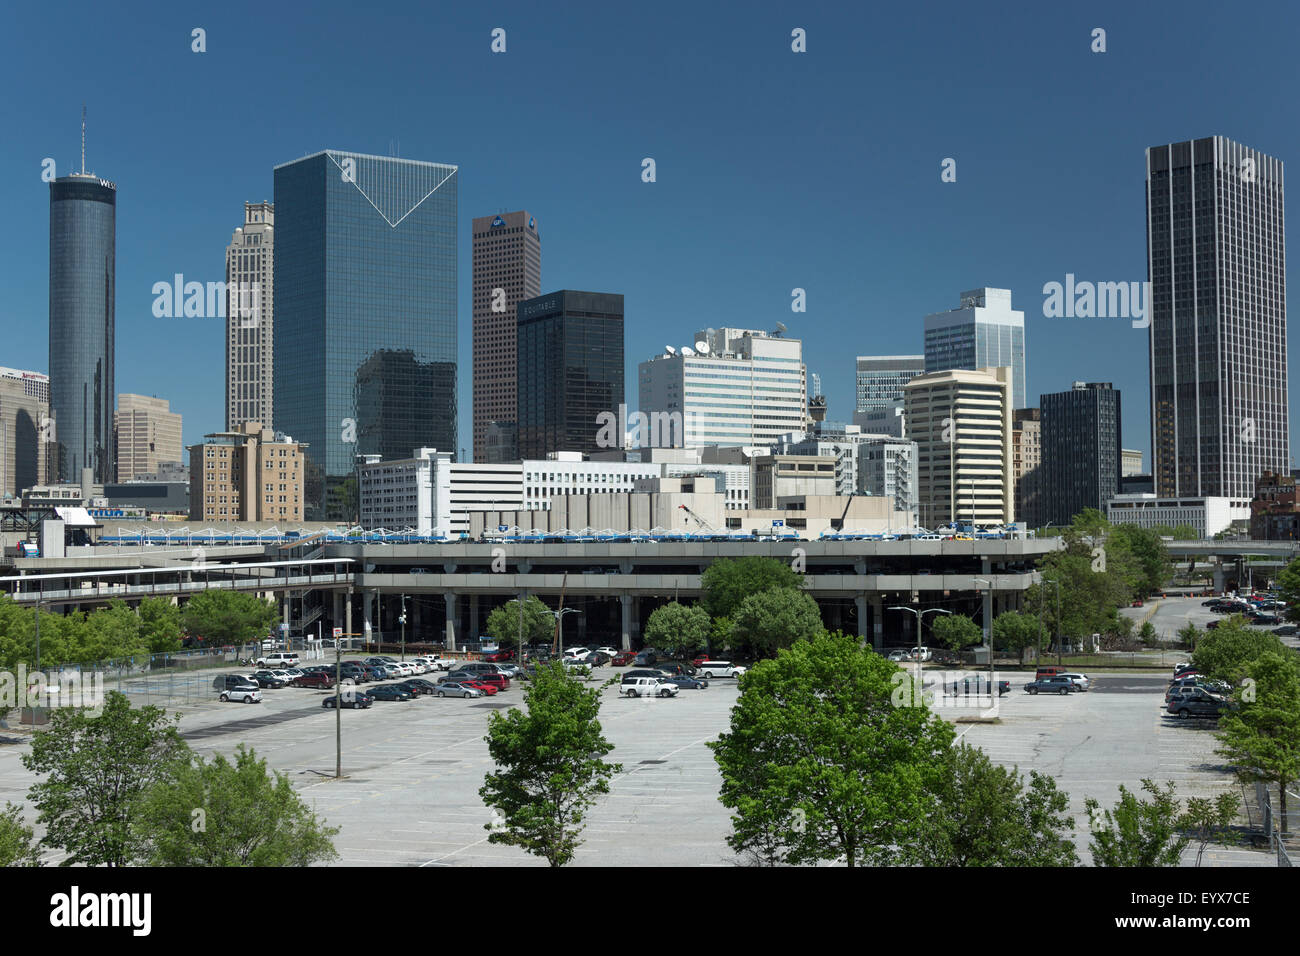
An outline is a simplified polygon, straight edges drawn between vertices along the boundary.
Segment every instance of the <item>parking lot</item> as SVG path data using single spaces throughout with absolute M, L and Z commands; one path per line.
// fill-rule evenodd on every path
M 329 692 L 295 687 L 264 691 L 264 704 L 206 702 L 186 706 L 179 728 L 200 754 L 231 753 L 243 741 L 291 778 L 309 804 L 341 830 L 335 841 L 344 865 L 546 865 L 517 849 L 487 843 L 492 816 L 477 794 L 492 766 L 484 738 L 490 713 L 523 701 L 518 681 L 508 690 L 483 700 L 422 697 L 402 702 L 377 701 L 369 710 L 342 710 L 344 780 L 335 782 L 335 718 L 320 702 Z M 1068 793 L 1082 860 L 1088 860 L 1084 800 L 1091 795 L 1108 807 L 1117 800 L 1119 783 L 1136 790 L 1142 777 L 1175 781 L 1180 797 L 1212 794 L 1236 786 L 1214 754 L 1213 722 L 1166 717 L 1161 709 L 1167 674 L 1097 674 L 1090 692 L 1066 696 L 1026 694 L 1021 687 L 1031 677 L 1022 672 L 997 675 L 1012 682 L 1011 694 L 996 700 L 996 723 L 964 723 L 979 710 L 937 705 L 936 712 L 955 723 L 960 738 L 985 750 L 997 763 L 1047 773 Z M 706 743 L 726 729 L 737 692 L 734 680 L 718 679 L 706 690 L 682 690 L 677 698 L 626 700 L 612 687 L 604 690 L 601 723 L 615 749 L 607 759 L 624 765 L 591 815 L 576 865 L 732 865 L 738 860 L 726 843 L 730 813 L 717 800 L 721 779 Z M 21 801 L 32 779 L 18 760 L 19 745 L 0 748 L 0 798 Z M 1246 850 L 1210 850 L 1208 863 L 1270 865 L 1270 855 Z M 600 667 L 592 684 L 622 671 Z

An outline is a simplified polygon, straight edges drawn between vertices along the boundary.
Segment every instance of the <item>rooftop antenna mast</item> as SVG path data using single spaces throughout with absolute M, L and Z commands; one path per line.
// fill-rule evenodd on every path
M 86 119 L 86 107 L 83 102 L 81 133 L 81 174 L 85 176 L 85 141 Z

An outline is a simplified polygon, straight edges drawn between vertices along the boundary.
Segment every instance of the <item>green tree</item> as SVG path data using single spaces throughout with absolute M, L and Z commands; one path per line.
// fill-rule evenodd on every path
M 731 617 L 713 617 L 707 641 L 708 650 L 712 654 L 716 654 L 730 647 L 733 624 Z
M 1300 668 L 1293 653 L 1288 650 L 1284 655 L 1271 651 L 1265 652 L 1244 666 L 1247 679 L 1234 695 L 1236 708 L 1219 716 L 1219 738 L 1222 745 L 1216 752 L 1230 761 L 1238 778 L 1244 782 L 1265 782 L 1279 786 L 1281 829 L 1287 829 L 1286 788 L 1300 777 Z
M 732 616 L 731 645 L 758 657 L 771 657 L 780 649 L 801 640 L 808 640 L 825 633 L 819 608 L 814 599 L 806 593 L 795 588 L 771 588 L 752 594 L 743 600 Z
M 534 595 L 529 595 L 523 604 L 523 636 L 526 644 L 551 643 L 555 632 L 555 617 L 548 607 Z M 520 628 L 520 603 L 518 599 L 513 599 L 490 612 L 486 625 L 486 633 L 497 641 L 502 648 L 512 648 L 517 645 Z
M 774 588 L 802 588 L 804 578 L 788 564 L 775 559 L 756 556 L 737 558 L 721 558 L 712 562 L 701 577 L 702 606 L 713 617 L 732 617 L 747 597 Z
M 1149 620 L 1143 622 L 1139 630 L 1139 638 L 1146 644 L 1151 644 L 1157 641 L 1157 634 L 1154 626 Z
M 201 638 L 209 646 L 239 646 L 262 640 L 279 621 L 279 613 L 274 605 L 251 594 L 221 590 L 207 590 L 196 593 L 188 600 L 181 613 L 184 629 L 189 635 Z
M 931 624 L 931 633 L 935 640 L 954 650 L 959 650 L 983 642 L 983 630 L 969 616 L 956 614 L 949 615 L 936 615 Z
M 92 717 L 79 710 L 55 709 L 48 730 L 37 733 L 22 760 L 29 771 L 47 776 L 32 787 L 29 795 L 38 810 L 38 821 L 47 826 L 43 844 L 61 849 L 69 855 L 63 864 L 123 866 L 138 858 L 142 846 L 129 825 L 145 793 L 158 783 L 170 782 L 190 760 L 190 750 L 162 709 L 149 706 L 134 710 L 123 693 L 108 692 L 100 717 Z
M 1267 652 L 1285 656 L 1292 653 L 1276 635 L 1248 626 L 1244 618 L 1233 614 L 1199 639 L 1191 656 L 1192 662 L 1201 674 L 1235 684 L 1245 673 L 1249 663 Z
M 338 858 L 332 842 L 339 829 L 324 826 L 298 794 L 287 776 L 279 772 L 268 776 L 266 762 L 240 744 L 233 764 L 219 753 L 208 763 L 200 757 L 177 771 L 175 778 L 157 783 L 143 796 L 133 824 L 145 861 L 152 866 L 303 866 Z
M 1300 557 L 1292 559 L 1278 575 L 1276 584 L 1279 597 L 1287 603 L 1287 607 L 1284 613 L 1285 619 L 1290 622 L 1300 622 Z
M 1177 631 L 1177 633 L 1180 643 L 1190 649 L 1196 646 L 1201 637 L 1202 633 L 1193 623 L 1189 622 Z
M 1112 552 L 1123 553 L 1124 563 L 1129 572 L 1127 583 L 1136 596 L 1144 598 L 1163 589 L 1172 576 L 1173 570 L 1166 545 L 1156 531 L 1131 524 L 1123 524 L 1110 527 L 1110 536 L 1107 540 L 1108 560 Z
M 140 637 L 148 652 L 152 654 L 165 653 L 179 650 L 181 646 L 182 626 L 180 608 L 168 598 L 150 597 L 141 601 L 138 610 Z
M 992 630 L 994 645 L 998 648 L 1020 654 L 1026 647 L 1039 647 L 1043 631 L 1039 618 L 1031 613 L 1019 611 L 1006 611 L 994 618 Z
M 1217 795 L 1213 800 L 1206 798 L 1189 798 L 1184 811 L 1177 821 L 1178 827 L 1191 835 L 1198 848 L 1195 866 L 1199 867 L 1208 844 L 1212 842 L 1223 843 L 1229 839 L 1229 829 L 1236 817 L 1240 806 L 1240 799 L 1235 793 L 1224 792 Z
M 479 795 L 500 817 L 487 825 L 489 842 L 517 846 L 548 861 L 553 866 L 562 866 L 573 860 L 589 808 L 594 805 L 597 796 L 609 792 L 609 778 L 623 769 L 602 759 L 614 748 L 604 737 L 599 723 L 600 689 L 589 690 L 568 675 L 559 661 L 539 667 L 525 694 L 526 712 L 516 708 L 492 714 L 485 740 L 498 771 L 488 774 Z
M 881 656 L 863 648 L 857 638 L 833 632 L 795 643 L 769 660 L 760 661 L 740 679 L 741 695 L 731 711 L 730 729 L 710 744 L 723 776 L 720 801 L 734 811 L 728 844 L 739 853 L 760 850 L 768 861 L 801 864 L 843 859 L 849 866 L 890 864 L 905 859 L 907 847 L 920 838 L 937 807 L 933 794 L 940 784 L 954 732 L 950 724 L 933 716 L 924 705 L 895 706 L 894 693 L 905 673 Z
M 686 658 L 703 646 L 710 635 L 712 621 L 707 612 L 701 607 L 694 605 L 687 606 L 674 601 L 657 608 L 648 618 L 644 631 L 645 642 L 654 648 L 670 653 L 675 657 Z
M 1068 812 L 1068 796 L 1057 789 L 1053 778 L 1031 770 L 1028 791 L 1019 772 L 993 763 L 983 751 L 963 743 L 951 750 L 936 794 L 936 808 L 927 837 L 916 844 L 917 862 L 927 866 L 1075 866 L 1079 860 L 1069 833 L 1075 825 Z
M 24 823 L 21 807 L 7 801 L 4 810 L 0 812 L 0 867 L 31 867 L 40 865 L 40 850 L 33 837 L 33 829 Z
M 1142 789 L 1152 797 L 1149 801 L 1141 799 L 1120 784 L 1120 802 L 1111 810 L 1101 811 L 1099 802 L 1093 798 L 1085 800 L 1085 807 L 1092 822 L 1092 838 L 1089 846 L 1095 866 L 1111 867 L 1170 867 L 1179 865 L 1182 852 L 1191 840 L 1179 832 L 1178 815 L 1179 805 L 1174 793 L 1174 784 L 1170 781 L 1163 790 L 1151 779 L 1142 779 Z

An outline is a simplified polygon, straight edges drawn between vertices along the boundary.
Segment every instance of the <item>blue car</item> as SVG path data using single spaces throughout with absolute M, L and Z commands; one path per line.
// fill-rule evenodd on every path
M 395 684 L 387 684 L 368 688 L 366 694 L 376 700 L 412 700 L 412 694 L 408 691 Z
M 674 684 L 682 689 L 707 689 L 709 685 L 707 681 L 697 679 L 683 674 L 666 676 L 661 679 L 665 683 Z

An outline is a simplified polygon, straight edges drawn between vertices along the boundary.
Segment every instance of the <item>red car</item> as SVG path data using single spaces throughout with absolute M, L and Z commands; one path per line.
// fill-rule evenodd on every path
M 692 664 L 697 667 L 710 660 L 711 658 L 706 654 L 702 654 L 692 659 Z
M 513 650 L 500 650 L 484 657 L 484 661 L 490 663 L 501 663 L 513 661 L 515 656 Z
M 510 688 L 510 680 L 503 674 L 488 674 L 479 674 L 475 679 L 479 682 L 492 685 L 500 691 Z
M 300 687 L 315 687 L 327 689 L 334 687 L 334 679 L 324 672 L 308 672 L 290 681 L 291 686 Z
M 620 667 L 629 665 L 634 659 L 636 655 L 633 651 L 622 651 L 613 657 L 611 661 L 611 666 Z
M 477 678 L 471 680 L 467 679 L 459 680 L 459 683 L 465 686 L 473 687 L 481 691 L 488 696 L 492 696 L 498 693 L 498 688 L 492 684 Z

